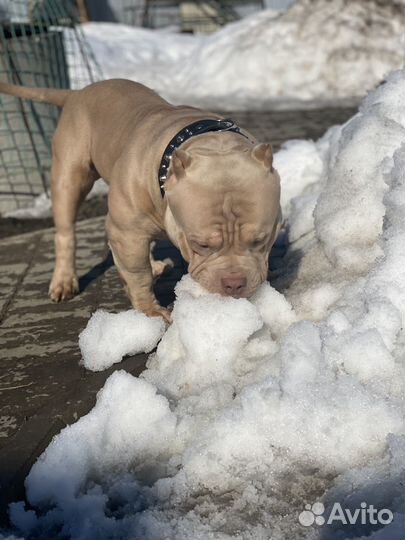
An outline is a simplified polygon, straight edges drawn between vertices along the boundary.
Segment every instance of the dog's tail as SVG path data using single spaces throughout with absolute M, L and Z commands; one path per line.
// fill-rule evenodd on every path
M 47 88 L 36 88 L 20 86 L 3 82 L 0 82 L 0 92 L 24 99 L 52 104 L 62 108 L 66 100 L 69 95 L 75 91 L 71 90 L 63 90 Z

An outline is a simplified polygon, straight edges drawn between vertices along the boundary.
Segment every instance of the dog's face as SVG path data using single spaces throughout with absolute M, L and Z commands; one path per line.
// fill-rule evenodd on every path
M 209 291 L 238 298 L 251 296 L 262 282 L 267 278 L 269 252 L 278 232 L 280 221 L 280 183 L 278 174 L 272 167 L 271 145 L 260 144 L 253 147 L 244 144 L 228 149 L 208 147 L 177 151 L 172 158 L 171 170 L 166 185 L 166 194 L 178 246 L 183 256 L 189 263 L 189 271 L 194 279 L 202 284 Z

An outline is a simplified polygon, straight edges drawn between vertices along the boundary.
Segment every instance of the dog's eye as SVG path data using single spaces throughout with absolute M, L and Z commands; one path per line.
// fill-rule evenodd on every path
M 192 241 L 192 249 L 199 254 L 205 255 L 206 254 L 211 250 L 210 246 L 206 243 L 202 242 L 201 243 L 199 242 L 194 241 L 193 243 Z
M 261 238 L 263 239 L 256 239 L 251 242 L 251 249 L 258 250 L 263 250 L 265 246 L 265 238 Z
M 255 239 L 254 241 L 253 239 L 252 246 L 254 247 L 258 247 L 263 243 L 263 239 Z

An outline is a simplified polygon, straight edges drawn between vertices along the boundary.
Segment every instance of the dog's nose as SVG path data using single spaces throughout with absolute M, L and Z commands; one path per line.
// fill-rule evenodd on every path
M 230 277 L 225 277 L 221 279 L 221 283 L 224 294 L 229 296 L 240 297 L 243 293 L 247 285 L 247 281 L 246 277 L 238 276 L 234 276 Z

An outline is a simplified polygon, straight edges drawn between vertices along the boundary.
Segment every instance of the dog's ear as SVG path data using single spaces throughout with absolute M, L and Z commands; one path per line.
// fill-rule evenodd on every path
M 271 171 L 273 167 L 273 154 L 271 145 L 267 143 L 259 143 L 254 147 L 252 151 L 252 155 L 255 159 L 261 163 L 268 169 Z
M 191 162 L 191 157 L 186 151 L 179 149 L 174 151 L 172 158 L 172 170 L 177 179 L 181 179 L 186 173 L 186 169 L 190 166 Z
M 186 171 L 187 167 L 191 164 L 191 156 L 185 151 L 179 149 L 174 151 L 171 160 L 170 173 L 168 178 L 165 184 L 165 190 L 167 191 L 171 189 L 174 185 L 186 175 Z

